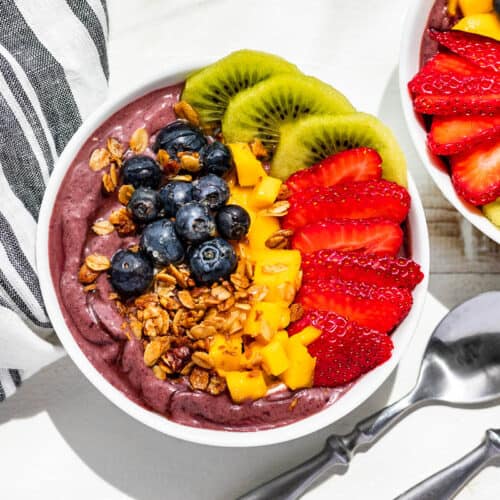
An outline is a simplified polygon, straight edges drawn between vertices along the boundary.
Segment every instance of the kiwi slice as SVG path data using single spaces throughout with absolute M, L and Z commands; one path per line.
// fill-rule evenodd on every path
M 495 225 L 500 228 L 500 198 L 495 201 L 488 204 L 482 207 L 482 210 L 485 216 Z
M 359 147 L 369 147 L 377 151 L 383 159 L 382 172 L 384 178 L 406 187 L 407 181 L 406 161 L 403 153 L 395 137 L 390 129 L 374 116 L 363 113 L 352 113 L 338 116 L 324 115 L 312 116 L 304 118 L 283 128 L 280 142 L 273 159 L 271 166 L 271 174 L 280 178 L 285 179 L 294 172 L 312 165 L 332 154 L 344 150 Z
M 288 74 L 274 76 L 236 95 L 230 102 L 222 121 L 222 131 L 226 142 L 249 142 L 258 137 L 272 154 L 279 141 L 281 128 L 288 123 L 292 123 L 305 116 L 319 114 L 329 114 L 333 115 L 354 112 L 355 110 L 346 97 L 329 85 L 313 77 L 301 75 L 292 75 Z
M 277 56 L 262 52 L 244 49 L 234 52 L 214 63 L 192 74 L 187 78 L 181 98 L 191 104 L 199 112 L 201 123 L 206 124 L 217 122 L 221 120 L 230 99 L 240 91 L 246 89 L 271 76 L 282 73 L 301 73 L 296 66 Z

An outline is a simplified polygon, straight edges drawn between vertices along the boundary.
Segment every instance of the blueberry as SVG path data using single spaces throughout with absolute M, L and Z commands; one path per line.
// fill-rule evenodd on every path
M 500 0 L 494 0 L 494 8 L 496 12 L 496 13 L 500 15 Z
M 234 250 L 230 244 L 225 240 L 221 238 L 214 238 L 200 244 L 193 252 L 189 262 L 192 274 L 198 284 L 207 284 L 212 283 L 220 279 L 228 278 L 235 268 L 237 263 L 237 258 Z
M 214 217 L 209 212 L 206 206 L 194 201 L 181 206 L 177 212 L 176 216 L 175 227 L 178 234 L 182 239 L 189 243 L 199 243 L 215 235 L 216 229 Z
M 232 158 L 231 153 L 228 147 L 220 142 L 216 141 L 204 147 L 200 152 L 200 161 L 202 165 L 204 173 L 210 173 L 221 177 L 231 169 L 232 165 Z
M 135 188 L 140 187 L 146 187 L 157 188 L 161 179 L 161 169 L 155 160 L 147 156 L 133 156 L 125 161 L 123 165 L 123 174 L 124 184 L 132 184 Z
M 133 193 L 127 207 L 131 211 L 133 219 L 137 222 L 144 223 L 152 222 L 154 220 L 158 217 L 161 207 L 161 201 L 158 192 L 146 187 L 139 187 Z
M 223 238 L 231 240 L 242 240 L 248 231 L 250 224 L 250 217 L 247 211 L 241 207 L 242 206 L 230 204 L 232 205 L 227 205 L 221 208 L 217 214 L 216 219 L 217 227 L 220 234 Z
M 193 199 L 205 205 L 212 210 L 217 210 L 225 205 L 225 204 L 229 198 L 230 194 L 228 186 L 225 180 L 214 174 L 209 174 L 195 180 L 192 184 L 193 190 Z
M 160 266 L 180 263 L 184 257 L 184 248 L 175 231 L 175 227 L 173 222 L 167 219 L 161 219 L 150 224 L 145 227 L 140 240 L 140 247 L 144 254 L 148 256 L 155 265 Z
M 120 295 L 128 297 L 142 294 L 151 284 L 153 277 L 153 267 L 149 260 L 142 254 L 123 249 L 116 252 L 111 260 L 110 278 L 112 286 Z
M 179 208 L 186 203 L 192 201 L 192 184 L 188 182 L 176 181 L 171 181 L 160 190 L 159 195 L 167 217 L 174 217 Z
M 171 123 L 159 131 L 156 137 L 153 149 L 156 153 L 160 149 L 166 150 L 172 159 L 176 159 L 179 152 L 198 152 L 207 144 L 206 139 L 201 131 L 197 128 L 189 124 L 182 121 L 176 121 Z

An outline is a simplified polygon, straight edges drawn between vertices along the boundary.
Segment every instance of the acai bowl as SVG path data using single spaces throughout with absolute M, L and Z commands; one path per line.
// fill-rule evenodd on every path
M 382 137 L 323 146 L 330 149 L 320 157 L 306 158 L 294 121 L 307 129 L 341 124 L 376 123 L 374 117 L 356 113 L 344 96 L 314 78 L 299 76 L 298 70 L 287 63 L 287 73 L 268 78 L 289 78 L 313 99 L 328 99 L 332 117 L 315 113 L 311 99 L 294 113 L 314 115 L 279 119 L 281 130 L 256 141 L 239 130 L 241 119 L 221 132 L 210 123 L 193 124 L 192 113 L 205 116 L 185 99 L 184 81 L 205 63 L 177 69 L 103 106 L 81 128 L 62 155 L 49 184 L 40 217 L 37 260 L 48 312 L 65 348 L 85 376 L 118 407 L 145 424 L 172 436 L 200 443 L 223 446 L 253 446 L 276 443 L 300 437 L 336 421 L 369 397 L 392 372 L 415 330 L 427 288 L 428 264 L 427 230 L 420 199 L 410 177 L 407 187 L 379 177 L 392 175 L 403 185 L 407 179 L 390 156 L 395 146 L 381 123 Z M 189 224 L 190 216 L 165 211 L 166 186 L 180 182 L 191 195 L 185 204 L 206 214 L 197 204 L 208 208 L 209 217 L 198 227 Z M 203 144 L 180 151 L 170 149 L 171 129 L 181 129 L 193 138 Z M 248 213 L 250 226 L 236 216 L 241 235 L 227 222 L 235 204 Z M 144 236 L 162 220 L 161 236 L 172 244 L 158 252 L 157 239 Z M 229 193 L 208 186 L 209 196 L 204 196 L 208 174 L 223 177 Z M 302 160 L 311 165 L 326 157 L 334 159 L 317 163 L 306 175 L 286 171 L 290 163 L 295 171 Z M 286 137 L 301 148 L 275 150 L 271 160 L 272 142 Z M 242 116 L 246 102 L 236 98 L 234 116 Z M 260 86 L 247 98 L 256 100 L 266 93 Z M 205 158 L 224 144 L 213 165 Z M 383 156 L 396 167 L 384 174 Z M 161 169 L 160 180 L 148 159 L 152 159 Z M 224 265 L 209 260 L 216 254 L 225 258 Z M 223 166 L 228 149 L 231 158 L 229 171 Z M 189 230 L 206 231 L 205 236 L 190 236 Z M 334 352 L 334 364 L 327 362 Z

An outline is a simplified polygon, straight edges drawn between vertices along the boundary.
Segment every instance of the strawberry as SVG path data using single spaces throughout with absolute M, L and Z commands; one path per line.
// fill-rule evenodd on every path
M 413 289 L 423 279 L 423 275 L 418 264 L 411 260 L 401 257 L 366 255 L 354 252 L 345 253 L 332 250 L 320 250 L 302 256 L 302 263 L 303 281 L 326 279 L 337 279 L 348 281 L 363 282 L 379 286 L 395 286 Z
M 316 280 L 304 282 L 299 290 L 295 300 L 307 310 L 314 309 L 325 311 L 332 311 L 363 326 L 387 333 L 393 330 L 406 316 L 410 310 L 412 303 L 412 295 L 408 289 L 396 287 L 382 287 L 358 282 L 335 280 Z
M 500 195 L 500 140 L 477 147 L 471 151 L 453 156 L 450 159 L 452 174 L 452 180 L 458 194 L 471 203 L 475 205 L 484 205 L 496 200 Z
M 313 186 L 318 186 L 327 187 L 344 182 L 361 181 L 381 178 L 381 168 L 382 160 L 379 154 L 375 150 L 368 148 L 363 147 L 359 148 L 347 150 L 332 155 L 309 168 L 301 170 L 295 173 L 287 180 L 286 185 L 292 193 Z
M 283 228 L 294 229 L 315 221 L 330 217 L 348 219 L 362 219 L 378 217 L 386 218 L 400 223 L 407 217 L 410 206 L 410 197 L 406 189 L 393 182 L 382 180 L 371 180 L 359 182 L 353 182 L 325 188 L 312 188 L 297 193 L 289 198 L 290 206 L 288 213 L 283 220 Z
M 310 353 L 316 360 L 314 375 L 314 385 L 332 387 L 343 385 L 354 380 L 390 358 L 393 346 L 391 338 L 387 335 L 378 331 L 365 328 L 334 313 L 312 310 L 307 312 L 300 320 L 290 325 L 289 333 L 293 334 L 310 325 L 322 331 L 321 336 L 307 347 Z
M 467 76 L 456 74 L 443 74 L 435 73 L 423 74 L 419 73 L 409 82 L 408 87 L 412 96 L 425 95 L 480 95 L 486 93 L 491 93 L 495 94 L 500 93 L 500 81 L 496 75 L 484 74 Z
M 489 72 L 468 61 L 462 57 L 451 53 L 446 53 L 440 52 L 426 62 L 426 64 L 420 69 L 420 74 L 436 74 L 434 73 L 447 74 L 452 73 L 456 75 L 461 75 L 468 76 L 482 74 L 488 74 Z
M 425 95 L 417 96 L 414 101 L 414 111 L 425 114 L 446 115 L 462 115 L 460 114 L 473 115 L 480 114 L 482 115 L 500 113 L 500 93 L 496 94 L 472 95 Z
M 362 253 L 368 253 L 382 255 L 397 255 L 403 240 L 403 233 L 399 225 L 393 221 L 375 218 L 377 219 L 352 220 L 338 219 L 325 219 L 302 227 L 296 230 L 292 238 L 292 248 L 297 249 L 304 253 L 309 253 L 323 249 L 332 249 L 340 251 L 358 251 Z
M 490 38 L 481 36 L 476 34 L 468 33 L 456 30 L 446 31 L 440 31 L 430 28 L 429 33 L 430 37 L 453 52 L 463 57 L 481 68 L 495 72 L 500 72 L 500 42 L 494 40 Z
M 486 141 L 500 137 L 500 115 L 496 115 L 492 117 L 472 117 L 468 116 L 446 117 L 441 117 L 437 116 L 433 118 L 430 132 L 428 135 L 428 145 L 430 149 L 434 154 L 443 155 L 453 155 L 471 148 Z

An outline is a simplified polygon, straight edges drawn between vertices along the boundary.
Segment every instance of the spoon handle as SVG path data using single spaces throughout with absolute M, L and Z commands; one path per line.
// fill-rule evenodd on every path
M 305 493 L 315 481 L 327 472 L 345 472 L 348 468 L 351 457 L 359 445 L 372 443 L 379 437 L 417 402 L 412 392 L 400 400 L 376 413 L 359 423 L 352 432 L 344 436 L 333 435 L 328 438 L 326 445 L 322 452 L 314 456 L 296 467 L 261 485 L 240 497 L 239 500 L 295 500 Z
M 484 468 L 489 465 L 494 458 L 500 455 L 500 449 L 497 444 L 499 440 L 497 432 L 489 429 L 482 444 L 452 464 L 414 486 L 398 497 L 394 500 L 448 500 L 453 499 L 460 490 L 476 475 Z

